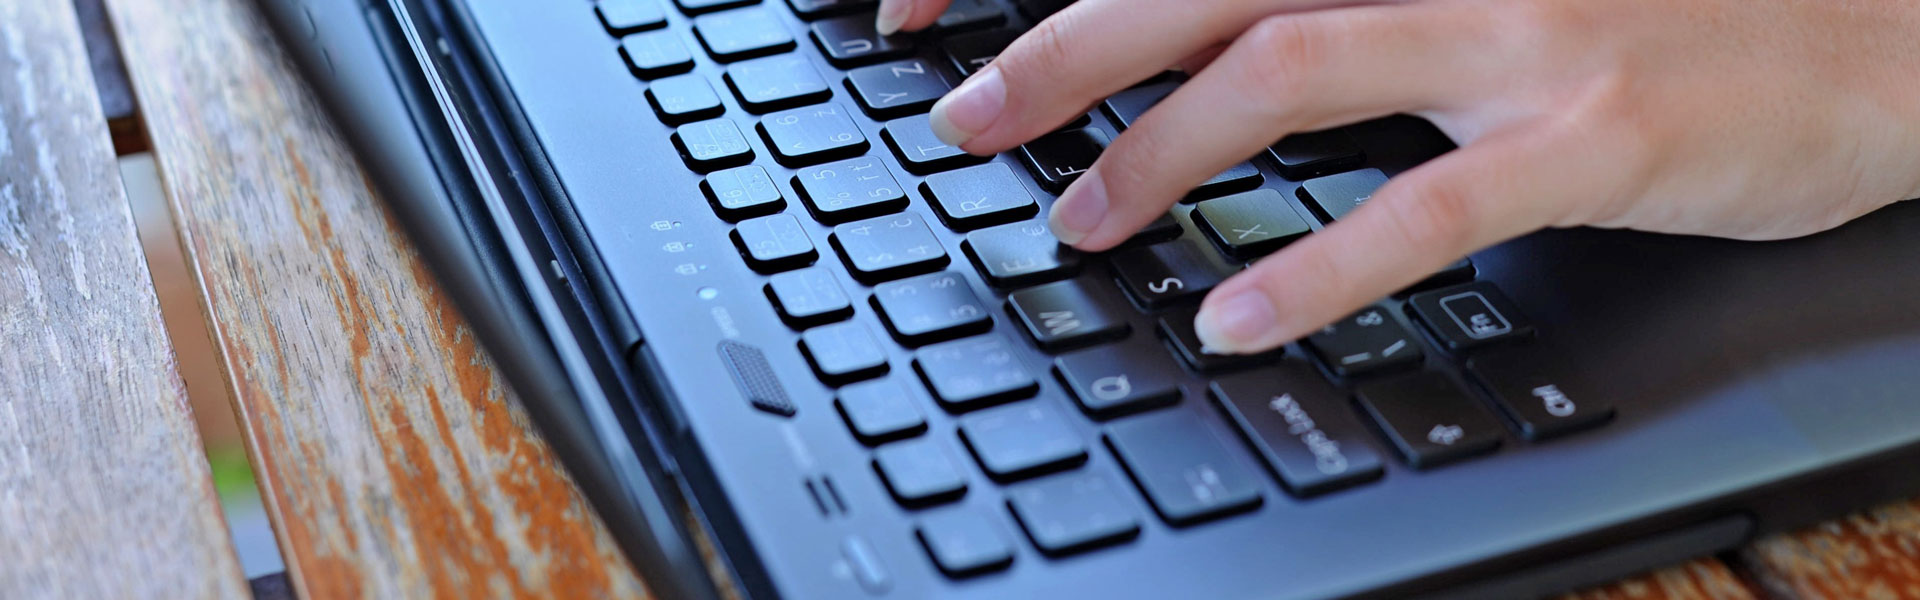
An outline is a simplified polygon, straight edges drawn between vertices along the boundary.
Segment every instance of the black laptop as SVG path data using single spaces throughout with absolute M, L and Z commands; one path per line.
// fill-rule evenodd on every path
M 1279 351 L 1257 356 L 1212 355 L 1197 345 L 1191 322 L 1197 300 L 1230 273 L 1343 217 L 1389 177 L 1453 148 L 1430 124 L 1402 116 L 1290 136 L 1198 187 L 1167 215 L 1112 252 L 1085 255 L 1059 245 L 1043 223 L 1047 206 L 1130 122 L 1184 81 L 1176 72 L 1136 84 L 1047 136 L 1000 156 L 974 157 L 942 144 L 928 130 L 927 107 L 1064 1 L 959 0 L 927 33 L 882 38 L 873 32 L 873 0 L 261 0 L 266 13 L 575 479 L 659 597 L 712 598 L 729 586 L 754 599 L 1536 597 L 1695 557 L 1920 490 L 1920 207 L 1907 202 L 1813 238 L 1763 244 L 1580 229 L 1541 232 L 1475 255 Z

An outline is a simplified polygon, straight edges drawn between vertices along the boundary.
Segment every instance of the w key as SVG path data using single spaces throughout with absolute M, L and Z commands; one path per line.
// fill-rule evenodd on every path
M 1014 292 L 1008 299 L 1009 307 L 1038 345 L 1050 351 L 1058 351 L 1124 337 L 1129 333 L 1130 326 L 1123 316 L 1108 307 L 1078 281 L 1062 281 Z

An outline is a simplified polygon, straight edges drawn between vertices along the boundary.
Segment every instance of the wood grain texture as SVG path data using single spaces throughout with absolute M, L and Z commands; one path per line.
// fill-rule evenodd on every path
M 1866 511 L 1795 533 L 1768 537 L 1748 547 L 1742 554 L 1761 587 L 1777 596 L 1813 600 L 1887 600 L 1920 598 L 1920 500 L 1909 500 Z
M 472 334 L 421 264 L 249 0 L 109 0 L 108 7 L 121 42 L 183 246 L 204 293 L 206 314 L 222 357 L 295 590 L 304 598 L 528 597 L 587 598 L 640 596 L 643 587 L 518 407 Z
M 0 1 L 0 598 L 244 598 L 247 589 L 230 542 L 137 238 L 71 4 L 64 1 Z
M 1722 561 L 1712 558 L 1700 558 L 1688 562 L 1590 589 L 1564 595 L 1559 600 L 1754 600 L 1758 597 L 1751 588 Z

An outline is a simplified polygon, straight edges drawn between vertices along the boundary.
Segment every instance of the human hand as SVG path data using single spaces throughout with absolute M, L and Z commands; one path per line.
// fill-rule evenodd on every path
M 932 122 L 941 139 L 978 155 L 999 152 L 1045 134 L 1106 96 L 1175 65 L 1194 76 L 1114 140 L 1101 159 L 1054 203 L 1048 221 L 1061 241 L 1086 251 L 1108 250 L 1164 212 L 1192 187 L 1290 133 L 1323 129 L 1399 112 L 1425 117 L 1462 147 L 1395 178 L 1349 216 L 1271 255 L 1212 291 L 1195 322 L 1202 341 L 1216 352 L 1258 352 L 1301 337 L 1478 249 L 1543 228 L 1585 225 L 1758 240 L 1789 238 L 1818 232 L 1920 192 L 1920 3 L 1904 0 L 1419 0 L 1357 5 L 1347 0 L 1082 0 L 1040 24 L 933 107 Z M 924 28 L 944 10 L 948 0 L 882 0 L 880 24 Z

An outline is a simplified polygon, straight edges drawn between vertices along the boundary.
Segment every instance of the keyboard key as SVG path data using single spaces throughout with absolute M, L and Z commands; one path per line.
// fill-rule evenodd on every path
M 1009 491 L 1008 506 L 1029 538 L 1041 552 L 1055 556 L 1069 554 L 1131 539 L 1138 534 L 1140 527 L 1136 509 L 1122 495 L 1122 491 L 1107 475 L 1094 471 L 1082 471 L 1047 478 L 1020 486 Z
M 810 267 L 773 275 L 769 280 L 766 291 L 783 321 L 789 325 L 798 328 L 842 320 L 853 315 L 852 304 L 830 271 L 822 267 Z
M 1078 271 L 1081 259 L 1078 251 L 1058 242 L 1045 225 L 1037 222 L 1023 222 L 987 228 L 969 233 L 962 245 L 979 271 L 991 285 L 1003 288 L 1022 287 L 1069 277 Z
M 1078 129 L 1046 135 L 1021 147 L 1028 166 L 1034 171 L 1043 187 L 1056 195 L 1061 193 L 1096 161 L 1110 141 L 1106 133 L 1097 129 Z
M 1301 218 L 1279 192 L 1272 190 L 1257 190 L 1202 202 L 1196 205 L 1193 215 L 1197 226 L 1228 254 L 1242 260 L 1250 260 L 1270 253 L 1307 235 L 1311 230 L 1305 219 Z
M 825 81 L 804 57 L 796 54 L 787 54 L 747 60 L 728 66 L 724 77 L 745 109 L 756 114 L 825 101 L 831 97 L 831 91 Z
M 795 48 L 796 42 L 777 15 L 761 7 L 751 7 L 704 15 L 694 18 L 693 30 L 714 61 L 729 62 L 786 52 Z
M 632 73 L 643 79 L 654 79 L 687 72 L 693 68 L 692 55 L 681 40 L 677 32 L 664 30 L 640 33 L 621 38 L 621 53 Z
M 1068 280 L 1016 291 L 1007 297 L 1009 309 L 1039 346 L 1053 352 L 1124 338 L 1131 329 L 1123 314 L 1112 309 L 1079 281 Z
M 873 10 L 877 5 L 877 0 L 788 0 L 789 4 L 797 15 L 804 19 L 810 20 L 824 17 L 847 14 L 853 12 Z M 874 20 L 871 15 L 864 17 L 870 22 Z
M 991 0 L 952 0 L 947 9 L 936 20 L 931 29 L 935 33 L 944 34 L 996 26 L 1005 22 L 1006 16 L 999 6 Z
M 721 218 L 733 221 L 780 212 L 787 205 L 781 192 L 763 168 L 751 165 L 713 172 L 704 179 L 702 187 L 715 211 Z
M 887 168 L 879 161 L 869 156 L 852 159 L 801 170 L 793 177 L 793 184 L 806 201 L 807 207 L 815 219 L 823 223 L 839 223 L 870 216 L 886 214 L 904 209 L 908 202 L 904 192 Z
M 870 378 L 885 373 L 888 369 L 886 353 L 864 325 L 857 322 L 844 322 L 809 329 L 802 333 L 801 348 L 818 376 L 827 384 L 839 384 Z
M 873 302 L 890 332 L 904 345 L 915 346 L 984 332 L 992 328 L 992 320 L 986 308 L 973 293 L 963 277 L 951 272 L 941 272 L 880 284 L 874 288 Z
M 922 519 L 917 530 L 918 537 L 929 556 L 940 570 L 948 576 L 959 578 L 1004 569 L 1013 561 L 1013 549 L 997 527 L 985 515 L 970 508 L 956 508 L 929 515 Z
M 1109 426 L 1104 439 L 1160 516 L 1172 525 L 1187 525 L 1244 511 L 1259 506 L 1263 500 L 1256 476 L 1238 455 L 1238 449 L 1227 446 L 1204 419 L 1192 411 L 1170 411 L 1121 421 Z
M 950 262 L 944 249 L 919 215 L 908 212 L 835 226 L 832 240 L 855 279 L 870 284 L 938 270 Z
M 1039 206 L 1024 184 L 1006 164 L 994 163 L 930 175 L 920 186 L 921 192 L 937 210 L 944 223 L 956 232 L 1024 220 L 1037 214 Z
M 1182 301 L 1198 298 L 1239 270 L 1238 266 L 1225 263 L 1218 254 L 1191 240 L 1178 241 L 1120 250 L 1110 255 L 1116 278 L 1138 304 L 1149 309 L 1163 308 Z
M 1491 282 L 1479 281 L 1417 294 L 1408 299 L 1410 310 L 1447 349 L 1455 352 L 1528 336 L 1533 332 L 1530 323 Z
M 912 53 L 914 46 L 910 37 L 898 35 L 882 36 L 875 29 L 875 16 L 863 14 L 824 20 L 811 25 L 811 35 L 820 48 L 823 54 L 834 66 L 845 69 L 881 61 L 902 58 Z
M 679 124 L 718 117 L 725 112 L 719 97 L 703 77 L 692 73 L 655 80 L 648 85 L 646 96 L 659 118 L 666 124 Z
M 684 14 L 693 15 L 720 10 L 745 6 L 755 4 L 760 0 L 674 0 Z
M 1297 181 L 1357 168 L 1364 162 L 1365 156 L 1350 134 L 1343 130 L 1337 129 L 1317 132 L 1296 133 L 1280 140 L 1268 148 L 1277 163 L 1282 176 Z
M 1069 6 L 1075 0 L 1014 0 L 1015 5 L 1021 13 L 1033 21 L 1038 22 Z
M 969 76 L 989 63 L 1018 37 L 1018 33 L 1010 30 L 998 29 L 954 36 L 943 42 L 942 46 L 955 69 L 964 77 Z
M 1061 380 L 1072 392 L 1083 411 L 1098 418 L 1109 418 L 1169 405 L 1179 401 L 1182 391 L 1177 381 L 1181 374 L 1165 352 L 1156 344 L 1132 342 L 1096 347 L 1066 354 L 1056 359 L 1055 368 Z
M 847 73 L 846 87 L 869 116 L 879 120 L 891 119 L 926 112 L 934 102 L 951 89 L 938 70 L 925 60 L 915 58 L 853 69 Z
M 987 335 L 929 346 L 916 352 L 915 365 L 924 381 L 940 403 L 950 411 L 961 412 L 1005 401 L 1029 397 L 1038 390 L 1037 382 L 1016 359 L 1011 346 L 997 335 Z
M 1477 269 L 1469 258 L 1462 258 L 1421 281 L 1394 295 L 1401 296 L 1436 288 L 1454 285 L 1471 281 L 1477 276 Z
M 1168 213 L 1156 218 L 1136 232 L 1122 243 L 1122 247 L 1150 245 L 1173 240 L 1179 238 L 1185 231 L 1172 215 Z
M 1387 175 L 1376 169 L 1366 169 L 1309 180 L 1299 188 L 1298 194 L 1301 198 L 1319 209 L 1322 215 L 1330 221 L 1342 219 L 1367 201 L 1371 199 L 1376 190 L 1388 181 Z
M 603 25 L 609 32 L 617 36 L 661 27 L 666 24 L 664 13 L 658 0 L 599 0 L 594 7 Z
M 900 383 L 893 379 L 882 379 L 849 385 L 839 390 L 837 405 L 850 429 L 861 442 L 871 445 L 916 436 L 928 429 L 924 416 Z
M 1424 469 L 1492 451 L 1502 442 L 1498 421 L 1477 406 L 1477 402 L 1444 376 L 1433 372 L 1420 372 L 1363 386 L 1357 389 L 1356 397 L 1361 406 L 1376 422 L 1410 466 Z
M 961 419 L 958 429 L 960 434 L 984 470 L 997 481 L 1008 481 L 1064 469 L 1083 463 L 1087 457 L 1086 445 L 1080 435 L 1071 424 L 1040 399 L 978 411 Z
M 1256 189 L 1264 182 L 1264 177 L 1250 161 L 1233 166 L 1204 182 L 1188 194 L 1182 201 L 1188 203 Z
M 1384 471 L 1379 456 L 1365 440 L 1365 428 L 1350 412 L 1345 394 L 1330 385 L 1310 366 L 1300 361 L 1277 362 L 1274 369 L 1246 373 L 1216 380 L 1210 388 L 1213 398 L 1285 488 L 1294 496 L 1307 497 L 1379 479 Z
M 1411 333 L 1391 317 L 1388 310 L 1376 306 L 1364 309 L 1323 328 L 1303 341 L 1303 345 L 1315 353 L 1335 373 L 1343 377 L 1349 377 L 1418 365 L 1424 355 Z
M 772 273 L 811 264 L 818 256 L 816 249 L 797 219 L 789 215 L 779 214 L 742 221 L 733 230 L 733 239 L 753 269 L 763 273 Z
M 703 172 L 744 165 L 752 161 L 754 153 L 746 138 L 732 121 L 725 119 L 715 119 L 680 125 L 671 137 L 688 167 L 696 171 Z
M 760 120 L 759 130 L 779 163 L 791 167 L 801 167 L 829 161 L 858 156 L 866 152 L 870 145 L 862 132 L 846 112 L 835 104 L 820 104 L 768 114 Z
M 1467 363 L 1467 369 L 1518 426 L 1523 437 L 1530 441 L 1543 441 L 1600 425 L 1613 418 L 1616 409 L 1606 400 L 1572 376 L 1573 366 L 1537 348 L 1517 346 L 1492 351 L 1474 356 Z
M 1136 121 L 1150 109 L 1172 93 L 1181 83 L 1174 81 L 1161 81 L 1124 90 L 1108 98 L 1102 105 L 1105 113 L 1123 130 L 1131 128 Z
M 1171 343 L 1175 353 L 1194 371 L 1202 373 L 1217 373 L 1244 369 L 1274 363 L 1280 360 L 1282 352 L 1276 351 L 1257 354 L 1223 354 L 1207 351 L 1199 340 L 1194 328 L 1194 319 L 1198 309 L 1184 309 L 1160 318 L 1158 327 L 1160 335 Z
M 934 439 L 918 439 L 881 446 L 875 453 L 874 467 L 895 500 L 906 506 L 923 506 L 956 499 L 964 494 L 967 486 L 965 477 L 954 464 L 948 453 Z
M 904 168 L 911 172 L 923 175 L 987 161 L 992 157 L 970 155 L 959 148 L 947 145 L 931 131 L 928 114 L 920 114 L 890 121 L 883 127 L 882 136 L 888 143 Z

